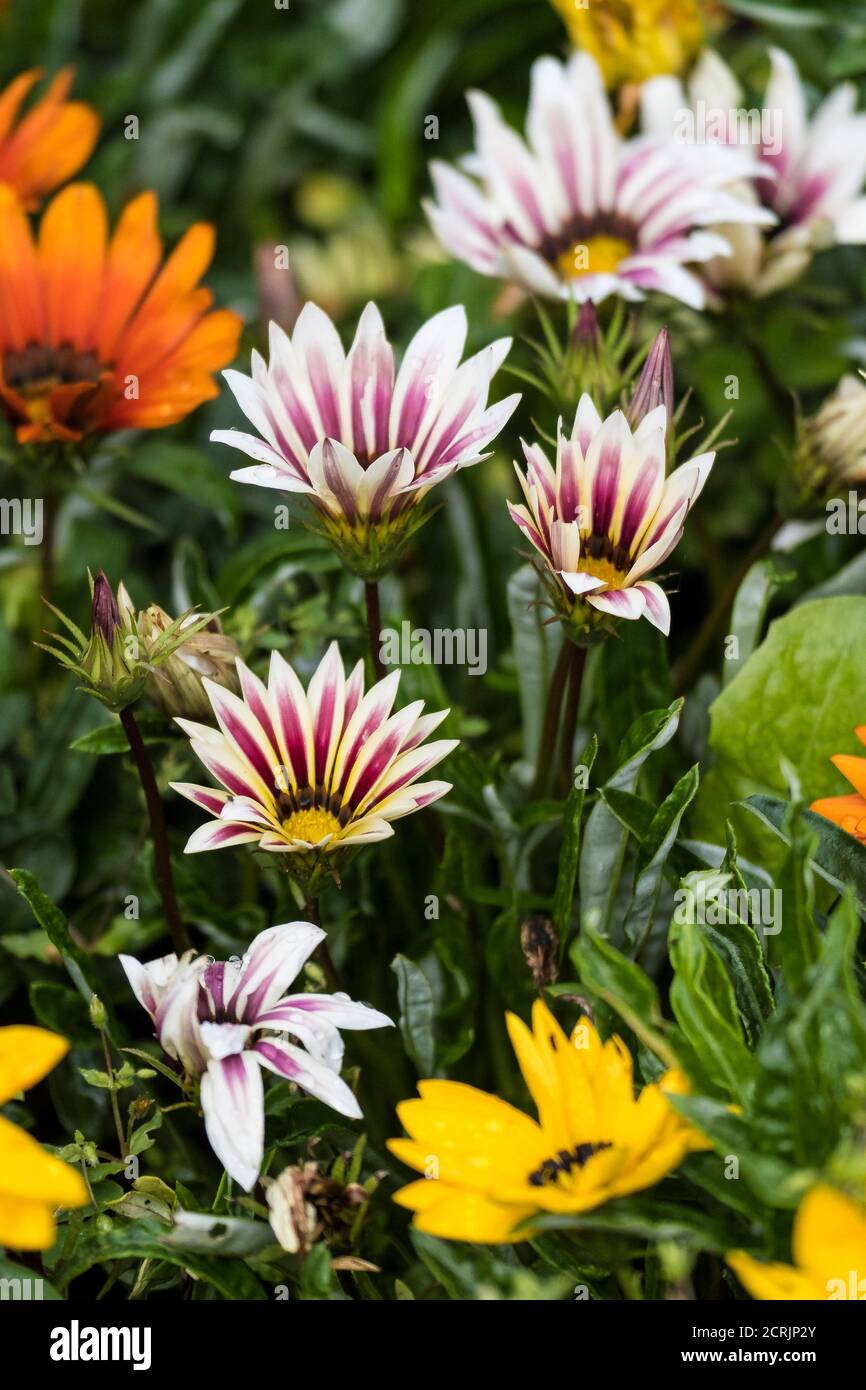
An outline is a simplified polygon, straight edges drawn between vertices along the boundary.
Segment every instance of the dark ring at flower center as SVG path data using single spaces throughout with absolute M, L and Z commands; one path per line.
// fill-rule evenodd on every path
M 59 384 L 72 384 L 87 381 L 97 383 L 105 369 L 94 350 L 78 351 L 69 342 L 55 348 L 31 341 L 23 350 L 7 350 L 3 359 L 3 376 L 7 385 L 26 394 L 30 391 L 41 392 Z
M 610 1141 L 600 1141 L 580 1144 L 570 1151 L 560 1150 L 556 1156 L 545 1160 L 539 1168 L 530 1174 L 528 1180 L 531 1185 L 539 1187 L 557 1182 L 562 1174 L 568 1175 L 573 1167 L 582 1168 L 590 1158 L 597 1153 L 613 1147 Z

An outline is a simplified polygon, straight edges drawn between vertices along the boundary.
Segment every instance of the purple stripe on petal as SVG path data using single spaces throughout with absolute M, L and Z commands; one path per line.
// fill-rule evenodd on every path
M 299 1075 L 301 1069 L 282 1049 L 267 1040 L 258 1040 L 253 1046 L 251 1050 L 266 1058 L 275 1071 L 289 1079 L 293 1079 Z

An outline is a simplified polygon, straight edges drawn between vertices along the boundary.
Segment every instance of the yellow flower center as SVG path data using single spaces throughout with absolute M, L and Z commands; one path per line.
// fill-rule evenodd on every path
M 623 238 L 602 234 L 590 237 L 584 241 L 575 241 L 568 249 L 557 256 L 556 265 L 562 275 L 569 279 L 577 279 L 590 274 L 599 274 L 613 271 L 632 251 L 631 245 Z
M 300 839 L 312 844 L 317 844 L 327 836 L 338 834 L 341 828 L 339 820 L 328 810 L 321 808 L 308 808 L 295 811 L 282 821 L 282 827 L 289 837 Z
M 590 574 L 595 578 L 599 579 L 612 588 L 620 588 L 626 572 L 618 569 L 614 563 L 607 559 L 586 557 L 582 556 L 579 565 L 579 570 Z

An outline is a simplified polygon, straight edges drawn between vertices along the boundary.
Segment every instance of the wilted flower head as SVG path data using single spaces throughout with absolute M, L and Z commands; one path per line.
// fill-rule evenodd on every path
M 334 325 L 321 309 L 309 302 L 300 314 L 291 338 L 272 323 L 269 364 L 253 352 L 251 378 L 232 370 L 223 375 L 258 435 L 232 430 L 217 430 L 210 436 L 250 455 L 257 463 L 232 472 L 235 480 L 307 496 L 318 512 L 321 527 L 349 566 L 367 579 L 375 579 L 392 564 L 400 548 L 423 520 L 420 505 L 431 488 L 458 470 L 478 462 L 517 406 L 518 394 L 487 407 L 490 381 L 509 350 L 511 339 L 498 340 L 459 366 L 467 330 L 465 311 L 457 306 L 433 316 L 411 340 L 398 373 L 379 311 L 372 303 L 363 311 L 351 350 L 346 355 Z
M 194 614 L 186 614 L 177 630 L 178 634 L 195 629 L 152 673 L 145 687 L 145 694 L 170 717 L 180 715 L 195 718 L 211 714 L 211 705 L 202 682 L 206 678 L 236 694 L 241 688 L 235 664 L 240 651 L 234 640 L 223 633 L 218 616 L 214 616 L 202 627 Z M 137 625 L 146 658 L 152 651 L 157 652 L 166 632 L 172 627 L 173 621 L 158 604 L 152 604 L 138 616 Z
M 810 120 L 805 93 L 795 62 L 782 49 L 770 49 L 771 74 L 761 107 L 761 124 L 742 126 L 746 116 L 740 84 L 717 54 L 707 52 L 698 64 L 685 91 L 674 79 L 659 78 L 647 84 L 641 93 L 644 124 L 656 138 L 671 138 L 688 106 L 729 113 L 726 127 L 708 125 L 697 153 L 698 164 L 713 160 L 713 146 L 741 156 L 751 150 L 759 165 L 733 190 L 747 207 L 764 206 L 774 214 L 779 224 L 767 234 L 756 221 L 717 227 L 734 248 L 734 256 L 707 264 L 706 273 L 712 285 L 720 290 L 745 290 L 761 298 L 789 285 L 802 274 L 815 252 L 835 244 L 863 244 L 866 240 L 866 197 L 861 196 L 866 175 L 866 112 L 857 112 L 857 87 L 852 83 L 843 83 L 832 90 Z M 683 156 L 685 148 L 680 138 L 673 146 Z
M 100 121 L 95 111 L 86 104 L 66 100 L 73 81 L 73 69 L 65 68 L 56 74 L 45 92 L 22 117 L 21 108 L 29 93 L 42 75 L 40 69 L 31 69 L 20 74 L 0 94 L 0 183 L 9 186 L 26 208 L 33 208 L 42 197 L 74 175 L 91 154 L 99 132 Z
M 200 1084 L 200 1098 L 209 1142 L 228 1173 L 247 1191 L 258 1178 L 264 1148 L 264 1100 L 262 1068 L 291 1081 L 342 1114 L 359 1119 L 362 1113 L 354 1094 L 340 1077 L 344 1046 L 338 1029 L 361 1030 L 392 1025 L 387 1016 L 342 994 L 285 993 L 326 933 L 310 923 L 299 921 L 268 928 L 253 939 L 242 961 L 215 962 L 206 956 L 171 954 L 145 965 L 129 955 L 119 958 L 138 1001 L 153 1019 L 156 1036 L 164 1051 L 180 1068 L 188 1085 Z
M 273 651 L 267 686 L 238 660 L 242 699 L 205 679 L 204 683 L 219 729 L 178 718 L 178 722 L 191 738 L 193 751 L 224 790 L 183 783 L 171 785 L 214 817 L 194 832 L 185 849 L 189 853 L 254 842 L 262 850 L 294 854 L 292 872 L 303 875 L 325 866 L 329 857 L 394 834 L 390 822 L 432 803 L 451 789 L 450 782 L 418 781 L 456 746 L 457 740 L 425 741 L 446 716 L 447 710 L 424 715 L 420 699 L 392 714 L 400 673 L 396 670 L 364 692 L 363 663 L 359 661 L 347 680 L 337 644 L 332 642 L 305 692 L 291 665 Z
M 355 1182 L 345 1183 L 323 1171 L 316 1161 L 308 1161 L 303 1164 L 284 1168 L 275 1179 L 267 1181 L 266 1190 L 270 1224 L 279 1243 L 288 1253 L 305 1255 L 319 1238 L 337 1238 L 348 1235 L 348 1229 L 358 1216 L 358 1208 L 367 1202 L 370 1189 Z
M 573 43 L 590 54 L 598 63 L 608 87 L 616 87 L 628 82 L 642 82 L 657 74 L 682 72 L 701 47 L 703 34 L 700 14 L 695 0 L 596 0 L 583 4 L 570 0 L 551 0 L 562 16 Z
M 667 1097 L 687 1091 L 685 1077 L 675 1069 L 636 1092 L 631 1054 L 616 1035 L 603 1042 L 590 1020 L 582 1018 L 569 1038 L 541 999 L 533 1006 L 531 1031 L 515 1014 L 506 1017 L 510 1039 L 539 1116 L 537 1121 L 499 1098 L 461 1083 L 439 1079 L 419 1082 L 420 1098 L 401 1103 L 397 1114 L 410 1137 L 389 1141 L 388 1147 L 402 1162 L 426 1175 L 396 1193 L 397 1202 L 413 1211 L 415 1227 L 440 1238 L 495 1243 L 531 1238 L 532 1219 L 545 1213 L 574 1214 L 591 1210 L 609 1200 L 648 1188 L 672 1171 L 691 1151 L 710 1147 L 704 1137 L 678 1114 Z
M 665 634 L 670 630 L 670 610 L 666 593 L 647 576 L 665 560 L 681 539 L 685 519 L 707 480 L 715 453 L 697 455 L 666 477 L 666 409 L 660 405 L 645 416 L 633 432 L 623 412 L 616 411 L 603 421 L 589 397 L 581 398 L 570 438 L 559 433 L 555 470 L 539 444 L 523 445 L 528 468 L 525 477 L 515 464 L 527 505 L 508 505 L 511 516 L 544 560 L 542 575 L 559 616 L 581 637 L 613 618 L 637 619 L 644 616 Z
M 532 293 L 553 298 L 600 301 L 613 294 L 627 300 L 643 300 L 646 291 L 659 291 L 699 309 L 705 304 L 704 285 L 688 266 L 731 252 L 727 240 L 706 228 L 724 222 L 770 224 L 776 219 L 767 210 L 747 205 L 720 186 L 728 174 L 711 164 L 686 164 L 670 139 L 622 138 L 617 132 L 597 66 L 588 53 L 576 53 L 565 66 L 549 56 L 534 63 L 525 141 L 504 121 L 496 104 L 482 92 L 468 94 L 477 139 L 470 166 L 476 181 L 449 165 L 435 162 L 430 166 L 438 200 L 426 209 L 441 243 L 454 255 L 483 274 L 516 282 Z
M 141 631 L 141 620 L 123 583 L 119 583 L 116 596 L 104 572 L 100 571 L 94 580 L 91 575 L 91 630 L 89 638 L 64 614 L 51 604 L 47 605 L 68 630 L 71 638 L 58 633 L 50 634 L 50 642 L 37 644 L 80 678 L 82 690 L 94 696 L 114 712 L 127 708 L 143 696 L 162 665 L 170 660 L 180 647 L 193 640 L 215 617 L 211 614 L 198 615 L 190 611 L 159 629 L 149 620 L 144 624 L 146 635 Z
M 797 469 L 805 489 L 812 496 L 826 496 L 838 488 L 856 487 L 866 481 L 866 383 L 862 375 L 848 375 L 842 378 L 834 392 L 824 401 L 814 416 L 799 420 L 795 458 Z
M 162 247 L 157 227 L 157 199 L 146 191 L 127 204 L 109 241 L 104 200 L 93 184 L 72 184 L 55 197 L 43 213 L 37 249 L 25 214 L 10 188 L 0 186 L 0 244 L 6 249 L 0 265 L 0 405 L 15 426 L 20 443 L 77 441 L 87 434 L 131 428 L 157 428 L 175 423 L 217 392 L 212 373 L 234 357 L 242 321 L 228 309 L 208 312 L 213 296 L 197 284 L 213 256 L 213 229 L 205 223 L 191 227 L 162 266 Z

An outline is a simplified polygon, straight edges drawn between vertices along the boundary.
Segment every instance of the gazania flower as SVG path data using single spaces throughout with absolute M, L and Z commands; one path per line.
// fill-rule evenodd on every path
M 618 1036 L 603 1043 L 591 1023 L 582 1018 L 569 1040 L 543 1001 L 534 1003 L 531 1032 L 515 1015 L 507 1015 L 509 1034 L 526 1083 L 540 1115 L 537 1121 L 502 1100 L 463 1083 L 432 1079 L 419 1083 L 421 1098 L 401 1103 L 397 1112 L 410 1138 L 389 1141 L 389 1149 L 407 1165 L 429 1175 L 397 1192 L 395 1200 L 415 1213 L 414 1224 L 422 1231 L 444 1238 L 492 1243 L 529 1238 L 532 1218 L 544 1213 L 577 1213 L 653 1185 L 675 1168 L 689 1152 L 709 1145 L 670 1105 L 666 1095 L 685 1091 L 684 1077 L 671 1070 L 656 1084 L 646 1085 L 635 1098 L 631 1055 Z
M 642 98 L 644 123 L 658 138 L 671 133 L 671 119 L 682 120 L 683 112 L 702 103 L 707 146 L 716 141 L 730 148 L 750 148 L 761 164 L 746 183 L 734 189 L 749 206 L 763 205 L 775 214 L 778 226 L 765 233 L 758 223 L 716 227 L 734 247 L 734 257 L 710 263 L 705 270 L 713 285 L 722 290 L 738 288 L 762 298 L 790 284 L 802 274 L 815 252 L 835 244 L 866 244 L 866 197 L 861 195 L 866 177 L 866 112 L 856 112 L 857 90 L 853 83 L 845 83 L 832 90 L 811 119 L 796 65 L 785 51 L 770 49 L 771 74 L 760 112 L 760 124 L 749 124 L 738 83 L 718 55 L 704 55 L 685 92 L 673 79 L 657 79 L 645 86 Z
M 656 74 L 681 72 L 691 61 L 701 46 L 703 35 L 701 20 L 695 0 L 597 0 L 581 5 L 572 0 L 553 0 L 554 7 L 561 13 L 573 44 L 592 55 L 599 65 L 608 87 L 615 87 L 628 82 L 642 82 Z
M 44 1150 L 38 1141 L 0 1115 L 0 1245 L 20 1249 L 47 1249 L 53 1244 L 55 1233 L 54 1211 L 60 1207 L 75 1208 L 87 1204 L 89 1198 L 85 1182 L 77 1171 Z M 33 1086 L 58 1064 L 70 1048 L 67 1040 L 40 1028 L 23 1025 L 0 1028 L 0 1105 Z
M 854 789 L 852 793 L 815 800 L 809 808 L 815 813 L 833 822 L 866 845 L 866 758 L 845 754 L 836 754 L 830 759 Z M 854 731 L 861 743 L 866 744 L 866 725 L 857 727 Z
M 267 928 L 252 941 L 242 962 L 217 962 L 189 951 L 179 958 L 174 953 L 145 965 L 129 955 L 119 958 L 139 1003 L 151 1016 L 161 1048 L 181 1069 L 186 1086 L 198 1085 L 208 1141 L 228 1173 L 247 1191 L 258 1178 L 264 1150 L 264 1098 L 262 1068 L 291 1081 L 342 1114 L 360 1119 L 361 1111 L 356 1098 L 339 1074 L 344 1053 L 339 1029 L 362 1030 L 392 1025 L 386 1016 L 341 994 L 285 993 L 326 933 L 305 921 Z
M 598 68 L 588 53 L 576 53 L 565 66 L 549 56 L 533 64 L 526 143 L 504 121 L 494 101 L 478 91 L 468 95 L 477 139 L 470 166 L 478 182 L 441 162 L 430 165 L 438 200 L 426 209 L 442 245 L 482 274 L 517 282 L 532 293 L 548 297 L 600 301 L 613 294 L 628 300 L 641 300 L 647 290 L 663 292 L 696 308 L 704 306 L 704 286 L 688 266 L 730 253 L 727 240 L 703 228 L 723 222 L 770 223 L 775 219 L 765 209 L 750 207 L 721 187 L 728 171 L 709 165 L 685 164 L 670 140 L 641 137 L 623 140 L 616 131 Z
M 528 468 L 525 477 L 515 465 L 527 505 L 508 505 L 511 516 L 544 560 L 542 574 L 561 619 L 582 634 L 605 618 L 647 619 L 667 635 L 670 628 L 670 607 L 663 589 L 647 576 L 668 558 L 680 539 L 686 517 L 705 484 L 714 460 L 713 452 L 698 455 L 665 477 L 667 410 L 661 404 L 644 416 L 634 431 L 619 409 L 603 421 L 587 395 L 580 400 L 571 437 L 559 434 L 555 469 L 539 444 L 523 445 Z
M 73 69 L 67 68 L 57 73 L 46 91 L 24 116 L 18 119 L 22 104 L 42 75 L 40 70 L 32 69 L 20 74 L 0 94 L 0 183 L 8 185 L 27 208 L 33 207 L 50 191 L 73 176 L 90 156 L 98 135 L 101 120 L 86 103 L 66 101 L 73 79 Z
M 418 508 L 430 489 L 459 469 L 475 464 L 512 414 L 520 395 L 486 406 L 490 383 L 509 350 L 511 339 L 500 339 L 460 365 L 467 329 L 465 310 L 457 306 L 435 315 L 412 338 L 396 376 L 393 353 L 378 309 L 371 302 L 363 311 L 351 349 L 346 355 L 330 318 L 311 302 L 300 313 L 292 339 L 272 323 L 269 364 L 253 353 L 252 379 L 232 370 L 223 375 L 260 437 L 232 430 L 212 432 L 211 438 L 235 447 L 259 461 L 230 474 L 235 480 L 307 496 L 318 512 L 325 533 L 355 571 L 370 580 L 378 578 L 422 519 Z
M 752 1297 L 759 1300 L 804 1300 L 817 1301 L 846 1299 L 861 1300 L 866 1296 L 866 1207 L 832 1188 L 820 1185 L 811 1189 L 802 1200 L 795 1217 L 792 1238 L 793 1264 L 761 1262 L 742 1250 L 729 1252 L 726 1260 Z
M 10 189 L 0 187 L 0 405 L 13 422 L 21 443 L 80 440 L 86 433 L 133 428 L 156 428 L 173 424 L 218 392 L 211 375 L 234 356 L 242 322 L 228 309 L 207 313 L 213 296 L 197 284 L 213 253 L 213 230 L 204 223 L 190 228 L 163 265 L 155 194 L 143 193 L 127 205 L 110 240 L 103 198 L 93 185 L 72 184 L 55 197 L 42 216 L 37 247 L 24 213 Z
M 272 655 L 267 687 L 239 660 L 242 699 L 204 679 L 219 729 L 178 718 L 177 722 L 190 736 L 195 754 L 225 790 L 177 782 L 174 788 L 214 817 L 194 832 L 185 849 L 189 853 L 254 842 L 260 849 L 306 856 L 308 868 L 330 855 L 393 835 L 390 822 L 432 803 L 451 789 L 450 782 L 418 780 L 457 746 L 457 740 L 425 741 L 449 711 L 422 715 L 424 701 L 416 701 L 392 714 L 400 673 L 396 670 L 364 692 L 363 662 L 358 662 L 347 681 L 337 643 L 332 643 L 305 692 L 295 672 L 276 651 Z

